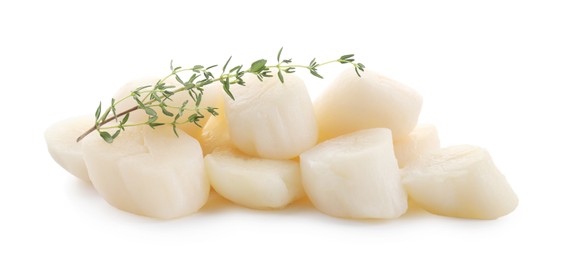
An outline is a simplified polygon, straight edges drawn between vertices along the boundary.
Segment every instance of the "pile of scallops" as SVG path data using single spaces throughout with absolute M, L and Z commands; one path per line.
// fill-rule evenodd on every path
M 148 126 L 127 127 L 110 145 L 95 133 L 76 143 L 77 137 L 93 125 L 93 116 L 76 117 L 55 123 L 44 132 L 48 149 L 54 160 L 70 173 L 91 184 L 110 205 L 135 214 L 162 219 L 178 218 L 198 212 L 207 202 L 211 188 L 229 201 L 252 209 L 280 209 L 306 196 L 317 210 L 334 217 L 360 219 L 391 219 L 400 217 L 407 211 L 409 202 L 437 215 L 465 218 L 495 219 L 513 211 L 518 203 L 518 198 L 485 149 L 471 145 L 459 145 L 441 148 L 436 126 L 417 124 L 422 105 L 422 95 L 407 86 L 368 70 L 358 77 L 353 70 L 344 71 L 313 103 L 303 80 L 292 74 L 284 74 L 284 84 L 276 76 L 259 81 L 255 76 L 246 79 L 246 86 L 232 86 L 233 100 L 223 92 L 221 86 L 206 86 L 201 105 L 219 108 L 219 116 L 205 115 L 202 128 L 190 124 L 181 126 L 178 138 L 169 126 L 152 129 Z M 115 94 L 116 99 L 128 96 L 134 88 L 155 83 L 157 79 L 129 82 Z M 170 101 L 175 108 L 189 98 L 188 94 L 180 92 Z M 146 121 L 147 115 L 142 111 L 134 111 L 129 118 L 135 122 Z M 137 104 L 126 101 L 118 105 L 117 112 Z M 159 116 L 158 122 L 171 122 L 172 118 Z M 167 84 L 177 85 L 176 81 Z

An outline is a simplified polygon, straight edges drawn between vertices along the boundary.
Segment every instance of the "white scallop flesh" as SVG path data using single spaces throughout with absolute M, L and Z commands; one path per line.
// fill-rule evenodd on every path
M 254 76 L 246 78 L 246 86 L 234 86 L 231 90 L 236 100 L 232 100 L 228 95 L 225 99 L 225 108 L 231 141 L 241 151 L 252 156 L 273 159 L 291 159 L 315 145 L 317 141 L 317 125 L 310 97 L 304 83 L 299 77 L 289 74 L 284 74 L 285 83 L 281 83 L 276 75 L 270 78 L 266 78 L 261 82 Z
M 433 125 L 426 124 L 417 126 L 410 134 L 394 141 L 394 149 L 400 168 L 404 167 L 426 153 L 440 149 L 440 141 L 436 127 Z
M 328 86 L 316 100 L 315 105 L 316 116 L 318 121 L 320 141 L 356 131 L 371 128 L 390 128 L 395 139 L 407 136 L 415 128 L 422 106 L 422 96 L 413 89 L 393 80 L 368 70 L 361 72 L 361 77 L 357 76 L 352 68 L 343 72 L 332 84 Z
M 147 126 L 128 127 L 118 136 L 112 144 L 106 143 L 96 134 L 92 134 L 82 141 L 82 148 L 89 175 L 95 188 L 108 203 L 115 207 L 135 214 L 162 219 L 170 219 L 192 214 L 197 211 L 206 203 L 210 189 L 209 183 L 204 168 L 202 153 L 199 143 L 195 139 L 183 132 L 179 133 L 179 137 L 175 136 L 169 127 L 160 127 L 153 129 Z
M 300 159 L 303 186 L 307 195 L 315 207 L 328 215 L 345 218 L 382 219 L 397 218 L 407 211 L 407 195 L 402 185 L 397 161 L 393 152 L 392 137 L 390 129 L 374 128 L 359 131 L 328 140 L 301 154 Z
M 219 149 L 205 157 L 205 166 L 212 186 L 218 194 L 235 203 L 246 207 L 258 209 L 278 209 L 286 206 L 295 200 L 303 197 L 303 190 L 300 178 L 299 162 L 288 160 L 265 159 L 248 156 L 237 151 L 228 149 L 224 150 Z
M 495 165 L 490 155 L 485 149 L 470 145 L 456 145 L 425 154 L 413 163 L 404 169 L 403 182 L 411 198 L 426 210 L 435 214 L 454 217 L 481 219 L 496 219 L 513 211 L 518 206 L 518 199 L 508 182 Z
M 83 156 L 80 143 L 76 142 L 77 138 L 91 127 L 95 122 L 94 116 L 79 116 L 60 121 L 53 124 L 45 131 L 44 135 L 48 150 L 52 158 L 63 168 L 70 173 L 83 181 L 90 182 Z

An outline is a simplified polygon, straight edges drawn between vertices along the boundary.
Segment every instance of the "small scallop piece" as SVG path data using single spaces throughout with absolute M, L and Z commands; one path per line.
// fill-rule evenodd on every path
M 44 137 L 51 157 L 62 167 L 71 174 L 84 181 L 90 182 L 86 166 L 84 160 L 81 148 L 81 144 L 76 141 L 77 138 L 86 131 L 94 124 L 95 120 L 93 116 L 79 116 L 57 122 L 48 127 L 44 133 Z
M 318 123 L 320 142 L 345 134 L 360 130 L 371 128 L 390 128 L 395 139 L 407 136 L 415 128 L 422 106 L 422 96 L 413 89 L 393 80 L 366 69 L 359 78 L 353 69 L 348 69 L 340 74 L 323 92 L 317 99 L 314 106 Z
M 225 198 L 239 205 L 256 209 L 278 209 L 286 206 L 297 199 L 303 197 L 303 189 L 301 184 L 299 164 L 296 161 L 267 159 L 252 157 L 230 149 L 219 149 L 205 157 L 205 166 L 212 186 L 216 192 Z
M 410 134 L 405 137 L 395 140 L 394 141 L 394 145 L 395 155 L 401 169 L 424 154 L 433 151 L 440 149 L 440 140 L 438 134 L 437 129 L 434 125 L 426 124 L 417 126 Z
M 508 182 L 495 165 L 490 155 L 485 149 L 470 145 L 458 145 L 445 148 L 425 154 L 413 163 L 404 169 L 403 183 L 409 195 L 415 202 L 426 210 L 435 214 L 454 217 L 480 219 L 495 219 L 511 213 L 518 206 L 518 199 Z
M 92 134 L 82 141 L 82 148 L 90 179 L 98 193 L 110 204 L 116 208 L 136 214 L 161 219 L 170 219 L 189 215 L 197 211 L 206 203 L 210 189 L 208 179 L 205 173 L 201 148 L 197 140 L 182 131 L 177 138 L 169 127 L 158 127 L 152 130 L 149 126 L 128 127 L 117 137 L 112 144 L 106 143 L 96 134 Z
M 407 211 L 407 195 L 402 185 L 397 162 L 393 150 L 391 130 L 384 128 L 374 128 L 359 131 L 328 140 L 301 154 L 300 159 L 303 186 L 307 195 L 314 206 L 319 210 L 329 215 L 344 218 L 375 219 L 386 219 L 397 218 Z
M 233 101 L 228 95 L 225 99 L 225 109 L 231 141 L 236 148 L 245 153 L 252 156 L 271 159 L 292 159 L 316 144 L 318 135 L 317 124 L 310 96 L 304 83 L 299 77 L 291 74 L 285 74 L 283 84 L 276 75 L 270 78 L 265 78 L 261 81 L 253 75 L 245 76 L 245 86 L 237 86 L 231 90 L 235 98 Z

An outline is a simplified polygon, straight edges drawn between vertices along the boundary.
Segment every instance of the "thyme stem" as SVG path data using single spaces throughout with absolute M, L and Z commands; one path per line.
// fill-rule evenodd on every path
M 129 113 L 135 111 L 140 108 L 138 106 L 134 106 L 124 111 L 119 113 L 115 116 L 110 117 L 98 124 L 96 124 L 89 129 L 81 135 L 76 139 L 76 142 L 79 142 L 88 135 L 94 131 L 98 129 L 99 126 L 104 125 Z
M 112 99 L 111 105 L 101 115 L 101 102 L 95 113 L 95 124 L 75 140 L 79 142 L 92 132 L 97 131 L 106 142 L 111 143 L 127 127 L 138 125 L 148 125 L 152 128 L 170 123 L 175 134 L 178 135 L 176 125 L 190 122 L 200 127 L 199 122 L 204 116 L 200 109 L 205 109 L 214 116 L 219 115 L 214 107 L 200 107 L 204 87 L 215 82 L 221 82 L 224 90 L 229 97 L 235 99 L 229 87 L 236 84 L 244 85 L 243 76 L 247 73 L 256 75 L 261 82 L 264 78 L 273 77 L 273 69 L 282 83 L 284 83 L 283 73 L 293 73 L 298 69 L 307 69 L 314 77 L 323 78 L 317 71 L 319 67 L 333 63 L 348 64 L 353 66 L 357 75 L 360 76 L 360 71 L 364 71 L 365 66 L 353 59 L 354 54 L 343 55 L 337 59 L 319 63 L 314 59 L 307 65 L 293 64 L 291 59 L 281 59 L 282 47 L 277 56 L 277 65 L 267 65 L 267 60 L 260 59 L 252 63 L 248 69 L 243 70 L 244 65 L 235 66 L 226 72 L 227 67 L 231 59 L 229 58 L 222 69 L 220 76 L 215 77 L 210 70 L 218 65 L 206 67 L 199 64 L 189 68 L 178 67 L 174 68 L 171 61 L 171 72 L 153 85 L 142 86 L 132 91 L 130 95 L 116 101 Z M 187 108 L 188 100 L 176 107 L 165 103 L 173 95 L 187 90 L 189 95 L 195 103 L 193 107 Z M 127 124 L 130 113 L 140 109 L 144 110 L 148 116 L 148 121 L 136 124 Z M 131 97 L 138 104 L 116 114 L 116 105 Z M 171 123 L 156 122 L 158 116 L 157 107 L 165 116 L 173 118 Z M 183 86 L 178 88 L 166 85 L 167 80 L 173 77 Z M 178 121 L 186 110 L 194 112 L 182 122 Z M 181 78 L 180 72 L 192 73 L 189 79 L 185 81 Z M 101 127 L 113 121 L 118 122 L 116 126 Z M 170 112 L 166 108 L 179 109 L 177 114 Z M 105 130 L 117 128 L 116 132 L 111 134 Z

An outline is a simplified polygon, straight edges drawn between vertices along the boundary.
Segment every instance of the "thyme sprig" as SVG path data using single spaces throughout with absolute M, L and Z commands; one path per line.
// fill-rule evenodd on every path
M 229 67 L 232 55 L 224 64 L 218 77 L 213 74 L 213 69 L 218 65 L 205 66 L 201 65 L 185 68 L 179 66 L 175 67 L 170 62 L 170 73 L 152 85 L 141 86 L 132 91 L 129 95 L 118 100 L 112 99 L 109 106 L 103 111 L 101 101 L 95 112 L 95 121 L 93 126 L 77 138 L 77 143 L 91 133 L 97 131 L 102 139 L 109 143 L 114 141 L 126 127 L 147 125 L 153 128 L 165 125 L 171 125 L 174 134 L 178 136 L 177 125 L 191 123 L 201 128 L 200 120 L 204 118 L 204 113 L 209 113 L 215 116 L 219 115 L 216 107 L 201 107 L 203 92 L 205 87 L 216 82 L 220 82 L 225 93 L 234 100 L 231 90 L 231 86 L 238 85 L 245 85 L 243 78 L 246 74 L 253 74 L 261 81 L 269 77 L 273 77 L 274 70 L 280 81 L 284 84 L 284 73 L 295 73 L 297 69 L 306 69 L 312 75 L 318 78 L 323 78 L 318 72 L 318 68 L 328 64 L 336 63 L 353 65 L 357 75 L 361 76 L 359 71 L 364 71 L 365 66 L 355 61 L 353 54 L 343 55 L 336 59 L 318 63 L 314 57 L 307 65 L 292 64 L 292 59 L 281 59 L 283 48 L 278 51 L 276 59 L 277 63 L 269 66 L 267 59 L 260 59 L 252 62 L 249 68 L 245 70 L 243 65 Z M 180 92 L 186 92 L 191 98 L 176 106 L 166 104 L 173 95 Z M 143 110 L 148 117 L 146 122 L 129 123 L 129 114 L 137 110 Z M 117 104 L 131 98 L 138 104 L 123 111 L 117 111 Z M 169 123 L 157 122 L 160 113 L 172 119 Z M 174 78 L 181 86 L 167 85 L 167 79 Z M 193 112 L 190 116 L 183 118 L 183 114 L 187 111 Z M 168 109 L 173 109 L 178 113 L 173 113 Z M 183 79 L 186 74 L 191 74 L 187 78 Z M 189 104 L 190 99 L 193 103 Z

